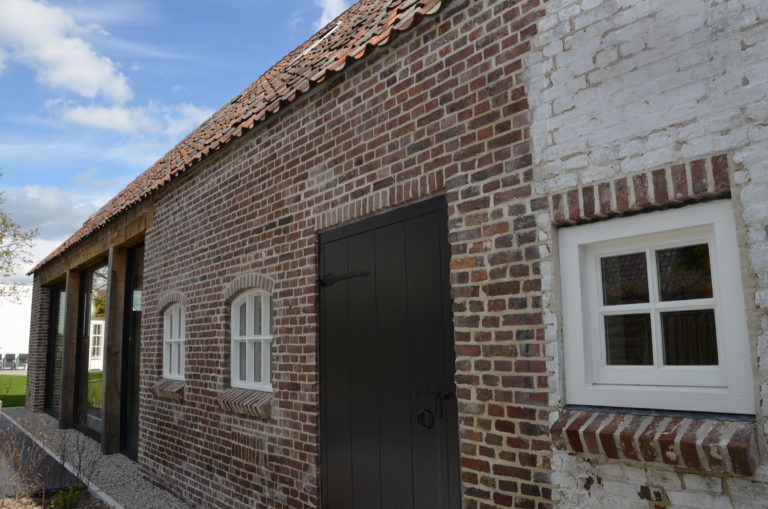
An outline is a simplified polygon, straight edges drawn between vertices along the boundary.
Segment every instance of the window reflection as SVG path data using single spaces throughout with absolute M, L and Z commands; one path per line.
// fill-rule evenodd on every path
M 700 244 L 656 251 L 660 297 L 662 301 L 688 300 L 693 299 L 711 298 L 713 294 L 709 252 L 707 244 Z
M 604 305 L 616 305 L 642 303 L 647 303 L 649 299 L 647 270 L 645 252 L 601 258 L 601 268 Z

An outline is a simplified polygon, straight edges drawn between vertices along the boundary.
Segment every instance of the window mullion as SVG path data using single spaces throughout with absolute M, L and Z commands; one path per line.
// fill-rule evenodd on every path
M 698 300 L 670 301 L 655 304 L 655 309 L 661 312 L 687 311 L 702 310 L 715 309 L 715 302 L 711 299 L 702 299 Z
M 650 246 L 646 248 L 646 260 L 649 294 L 649 303 L 651 319 L 652 342 L 653 352 L 653 366 L 657 369 L 663 367 L 663 340 L 661 330 L 661 322 L 659 312 L 657 308 L 659 291 L 658 284 L 658 276 L 654 248 Z
M 648 313 L 652 306 L 648 303 L 640 303 L 638 304 L 615 305 L 607 306 L 602 306 L 598 308 L 598 313 L 604 316 L 606 315 L 629 314 L 633 314 Z

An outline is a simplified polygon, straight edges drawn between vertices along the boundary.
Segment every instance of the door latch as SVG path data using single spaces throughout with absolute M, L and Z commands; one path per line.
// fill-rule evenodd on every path
M 417 396 L 424 394 L 431 394 L 434 398 L 434 413 L 432 410 L 425 408 L 420 411 L 417 415 L 417 423 L 421 429 L 431 429 L 434 425 L 436 419 L 442 419 L 444 416 L 444 401 L 454 397 L 453 393 L 436 389 L 427 391 L 428 390 L 417 389 L 414 394 Z
M 353 278 L 360 277 L 367 277 L 371 273 L 368 271 L 358 271 L 340 275 L 336 275 L 332 273 L 327 274 L 319 278 L 319 283 L 321 287 L 327 287 L 332 285 L 340 281 Z

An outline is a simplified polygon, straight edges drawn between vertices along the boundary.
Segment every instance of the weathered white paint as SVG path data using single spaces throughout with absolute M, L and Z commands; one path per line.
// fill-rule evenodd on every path
M 733 204 L 742 256 L 744 296 L 749 318 L 750 347 L 755 377 L 757 417 L 761 429 L 768 433 L 768 202 L 768 1 L 758 0 L 550 0 L 530 54 L 526 58 L 527 87 L 533 120 L 531 129 L 537 192 L 547 193 L 725 152 L 735 164 Z M 665 469 L 649 469 L 612 462 L 586 461 L 555 451 L 552 464 L 561 507 L 648 508 L 649 501 L 638 498 L 639 485 L 659 485 L 675 507 L 765 507 L 766 483 L 698 476 L 665 475 Z M 559 388 L 550 398 L 552 405 L 561 405 L 564 392 L 559 317 L 558 263 L 542 264 L 545 311 L 553 387 Z M 764 434 L 760 439 L 764 459 L 767 451 Z M 765 466 L 757 477 L 767 480 Z

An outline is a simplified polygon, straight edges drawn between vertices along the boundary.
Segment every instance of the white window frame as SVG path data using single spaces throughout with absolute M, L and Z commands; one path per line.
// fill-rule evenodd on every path
M 269 392 L 273 391 L 271 380 L 271 350 L 273 337 L 272 332 L 272 308 L 271 295 L 263 290 L 250 290 L 240 295 L 231 303 L 231 387 L 251 389 Z M 254 307 L 256 299 L 261 299 L 261 330 L 256 330 Z M 255 380 L 255 353 L 257 349 L 257 344 L 260 348 L 260 355 L 261 380 Z M 241 358 L 241 348 L 245 349 L 245 368 L 244 381 L 240 370 Z M 245 303 L 245 332 L 241 331 L 241 308 Z
M 90 359 L 100 359 L 102 356 L 105 322 L 102 320 L 97 321 L 92 319 L 91 325 L 90 344 Z
M 175 380 L 184 380 L 186 359 L 185 350 L 186 324 L 186 315 L 184 306 L 180 304 L 173 304 L 164 311 L 163 318 L 163 378 Z
M 755 413 L 752 367 L 740 266 L 739 247 L 731 202 L 726 199 L 712 202 L 560 229 L 558 233 L 565 365 L 566 402 L 570 404 L 749 414 Z M 718 366 L 661 366 L 661 325 L 652 318 L 654 341 L 654 366 L 607 366 L 602 316 L 606 308 L 602 304 L 599 263 L 601 257 L 690 245 L 708 243 L 714 298 L 637 305 L 611 306 L 615 310 L 679 310 L 714 308 L 718 351 Z M 649 293 L 657 291 L 654 257 L 650 257 L 647 269 L 649 273 Z

